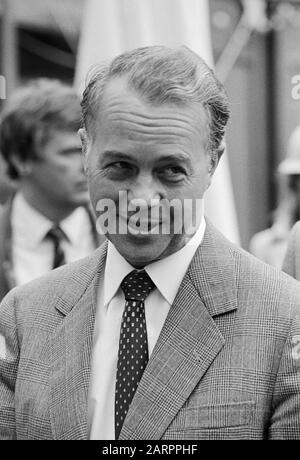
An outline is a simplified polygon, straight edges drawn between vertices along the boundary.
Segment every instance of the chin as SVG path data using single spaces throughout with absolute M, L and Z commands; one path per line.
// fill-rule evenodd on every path
M 159 259 L 166 249 L 168 245 L 168 241 L 162 241 L 158 242 L 154 236 L 141 235 L 133 236 L 128 234 L 125 240 L 121 239 L 120 241 L 120 236 L 112 235 L 114 236 L 108 236 L 108 238 L 114 245 L 121 255 L 132 265 L 136 267 L 142 267 L 146 265 Z
M 123 256 L 133 267 L 138 268 L 142 268 L 149 264 L 154 262 L 159 259 L 159 256 L 155 257 L 157 256 L 152 252 L 151 254 L 144 253 L 140 253 L 139 251 L 135 251 L 137 252 L 133 255 L 132 252 L 129 254 L 123 254 Z
M 77 196 L 75 200 L 73 200 L 74 205 L 79 206 L 85 206 L 89 204 L 90 202 L 90 198 L 88 193 L 84 193 L 86 194 L 82 194 L 78 196 Z

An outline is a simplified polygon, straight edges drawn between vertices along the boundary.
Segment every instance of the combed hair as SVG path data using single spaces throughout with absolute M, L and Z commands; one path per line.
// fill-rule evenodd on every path
M 80 128 L 81 120 L 81 114 L 80 99 L 73 88 L 57 80 L 43 78 L 34 80 L 16 90 L 7 103 L 0 117 L 0 151 L 3 157 L 6 162 L 9 176 L 13 179 L 19 179 L 19 174 L 13 163 L 12 158 L 14 155 L 24 161 L 40 159 L 39 151 L 49 140 L 51 136 L 52 130 L 76 131 Z
M 100 110 L 102 97 L 108 82 L 115 78 L 127 76 L 129 87 L 136 91 L 144 100 L 154 105 L 160 105 L 166 103 L 172 103 L 183 106 L 192 102 L 200 103 L 204 108 L 208 117 L 208 147 L 211 155 L 220 157 L 224 150 L 222 142 L 225 134 L 225 128 L 230 116 L 228 99 L 225 89 L 215 76 L 213 70 L 209 68 L 203 59 L 186 47 L 170 48 L 162 46 L 152 46 L 139 48 L 125 53 L 117 57 L 108 64 L 100 65 L 93 69 L 90 79 L 84 92 L 81 105 L 83 126 L 89 134 L 93 134 L 95 127 L 95 121 Z

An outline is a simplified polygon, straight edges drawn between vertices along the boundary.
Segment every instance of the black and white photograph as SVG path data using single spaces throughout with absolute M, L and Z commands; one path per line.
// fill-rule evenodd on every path
M 92 440 L 98 455 L 120 455 L 129 458 L 152 455 L 201 455 L 200 440 L 300 440 L 300 0 L 0 0 L 0 440 Z

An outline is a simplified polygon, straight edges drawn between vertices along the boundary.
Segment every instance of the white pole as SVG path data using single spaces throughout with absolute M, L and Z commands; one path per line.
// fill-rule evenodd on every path
M 2 49 L 1 58 L 2 76 L 5 80 L 5 85 L 6 97 L 9 97 L 9 94 L 13 91 L 17 84 L 18 53 L 17 50 L 17 38 L 15 22 L 15 4 L 14 0 L 2 0 L 3 7 L 2 12 L 3 12 L 2 31 Z

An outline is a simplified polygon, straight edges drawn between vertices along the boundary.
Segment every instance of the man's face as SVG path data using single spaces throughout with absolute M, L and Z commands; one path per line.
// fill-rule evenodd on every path
M 120 212 L 119 191 L 126 192 L 128 208 L 133 200 L 142 200 L 150 206 L 151 202 L 176 199 L 180 201 L 202 199 L 204 193 L 210 183 L 211 175 L 210 169 L 211 165 L 210 157 L 206 151 L 207 135 L 207 119 L 204 110 L 197 104 L 188 106 L 170 105 L 153 106 L 146 102 L 138 95 L 127 87 L 125 80 L 118 79 L 108 83 L 101 106 L 101 110 L 95 123 L 95 134 L 86 140 L 84 132 L 80 134 L 86 145 L 86 161 L 91 199 L 96 212 L 101 200 L 112 200 L 116 206 L 118 222 L 122 220 L 124 209 Z M 185 233 L 152 234 L 146 233 L 133 234 L 129 231 L 124 234 L 107 233 L 107 236 L 121 254 L 134 266 L 138 268 L 167 256 L 179 250 L 187 242 Z
M 49 135 L 49 140 L 38 152 L 39 159 L 31 163 L 31 173 L 29 179 L 36 192 L 45 196 L 55 205 L 65 207 L 75 207 L 86 204 L 89 200 L 87 183 L 86 178 L 84 173 L 80 141 L 77 133 L 75 132 L 53 130 Z

